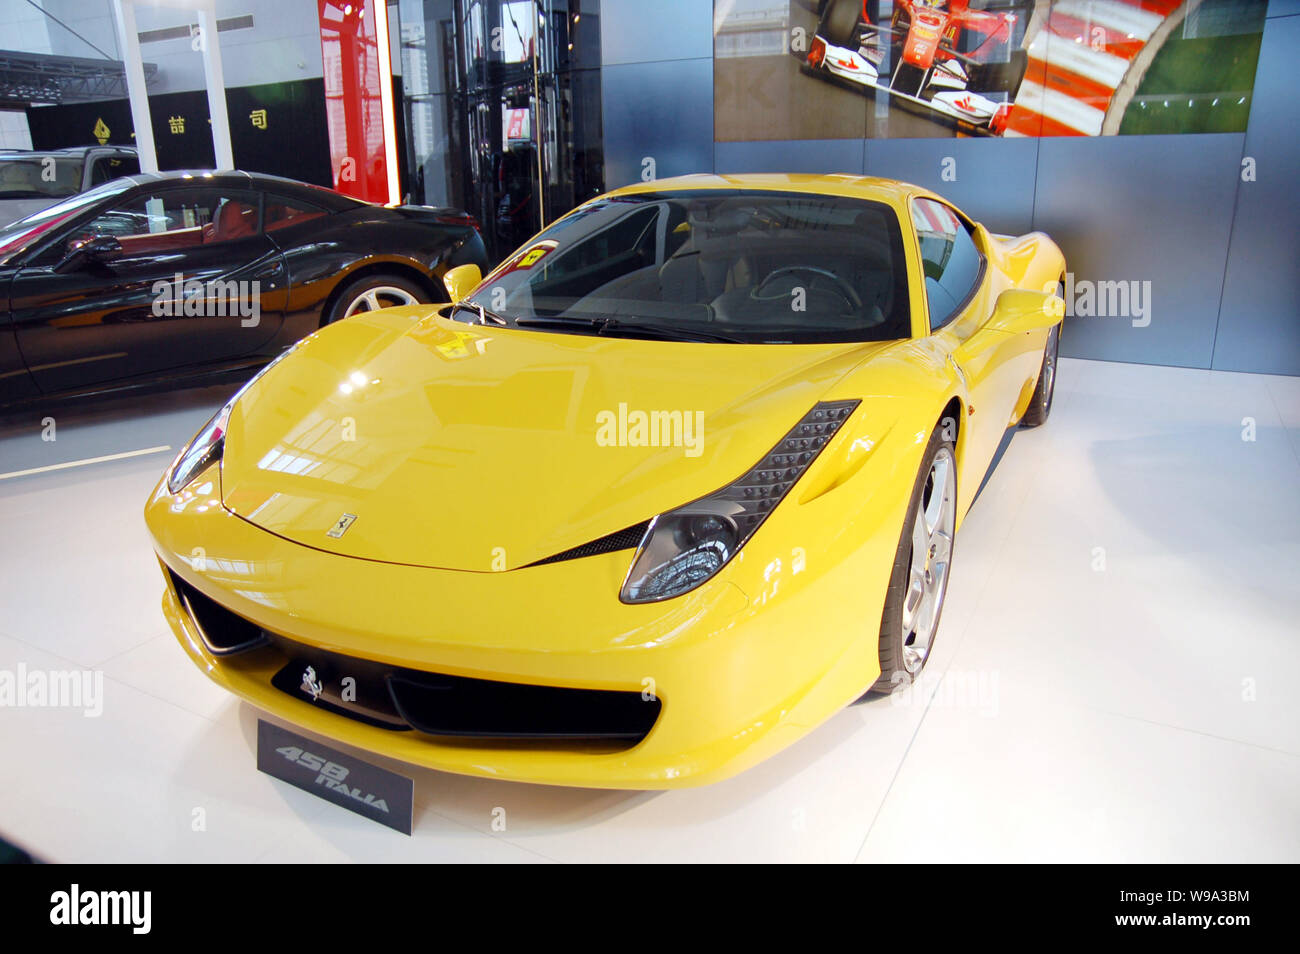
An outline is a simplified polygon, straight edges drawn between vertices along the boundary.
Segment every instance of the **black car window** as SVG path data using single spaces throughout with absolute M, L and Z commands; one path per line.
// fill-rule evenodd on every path
M 238 240 L 258 234 L 260 230 L 260 199 L 258 194 L 209 188 L 181 188 L 142 193 L 103 212 L 73 232 L 66 241 L 76 241 L 89 236 L 113 236 L 119 240 L 126 256 L 147 255 Z
M 938 330 L 956 317 L 974 289 L 982 266 L 982 258 L 966 226 L 953 210 L 942 203 L 919 197 L 912 202 L 913 219 L 920 246 L 931 332 Z
M 133 156 L 103 156 L 94 160 L 91 172 L 91 186 L 97 186 L 120 177 L 140 173 L 138 162 Z
M 268 232 L 320 218 L 328 214 L 325 210 L 299 199 L 291 199 L 268 193 L 265 197 L 264 229 Z

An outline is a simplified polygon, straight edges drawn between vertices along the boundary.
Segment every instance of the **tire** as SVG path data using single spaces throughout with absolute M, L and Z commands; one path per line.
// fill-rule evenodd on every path
M 357 313 L 374 310 L 374 304 L 385 307 L 423 303 L 432 301 L 427 290 L 408 278 L 390 274 L 368 274 L 349 283 L 336 295 L 326 313 L 322 315 L 321 326 L 327 325 Z
M 1037 427 L 1045 423 L 1051 411 L 1057 374 L 1057 367 L 1059 352 L 1059 337 L 1062 325 L 1058 323 L 1052 328 L 1045 346 L 1043 359 L 1036 387 L 1027 409 L 1021 419 L 1020 424 L 1024 427 Z
M 1013 98 L 1017 92 L 1027 70 L 1028 54 L 1026 50 L 1016 50 L 1011 53 L 1009 62 L 980 64 L 971 68 L 967 85 L 971 91 L 982 94 L 1004 92 Z
M 879 632 L 880 676 L 868 693 L 887 693 L 915 681 L 929 658 L 939 626 L 951 567 L 957 496 L 957 472 L 954 444 L 944 437 L 945 426 L 941 423 L 931 435 L 909 502 L 891 574 Z M 914 541 L 927 541 L 933 548 L 918 566 L 914 558 Z M 921 611 L 929 603 L 928 617 Z M 933 513 L 933 529 L 929 524 Z
M 862 5 L 861 0 L 829 0 L 824 5 L 817 33 L 830 44 L 856 51 L 860 44 L 860 28 Z

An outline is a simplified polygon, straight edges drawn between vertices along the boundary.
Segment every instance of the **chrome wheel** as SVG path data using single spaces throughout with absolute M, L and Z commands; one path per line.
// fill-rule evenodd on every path
M 390 285 L 380 285 L 363 290 L 350 301 L 343 313 L 342 317 L 346 318 L 359 313 L 367 312 L 389 307 L 418 304 L 418 299 L 405 289 Z
M 951 449 L 941 446 L 932 462 L 916 512 L 913 516 L 910 565 L 902 610 L 903 664 L 908 673 L 914 675 L 924 666 L 934 640 L 948 578 L 955 521 L 955 462 Z

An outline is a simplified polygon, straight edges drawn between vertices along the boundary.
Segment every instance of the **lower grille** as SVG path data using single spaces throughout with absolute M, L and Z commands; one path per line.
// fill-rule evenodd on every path
M 428 734 L 486 738 L 589 739 L 619 740 L 634 743 L 644 738 L 657 719 L 660 707 L 659 700 L 644 701 L 639 692 L 577 689 L 508 683 L 403 670 L 389 676 L 388 684 L 395 705 L 405 721 L 417 730 Z
M 442 674 L 392 665 L 322 650 L 265 630 L 225 608 L 168 570 L 172 583 L 211 652 L 225 657 L 260 648 L 272 650 L 286 660 L 270 683 L 284 693 L 340 715 L 391 731 L 415 731 L 432 736 L 510 742 L 594 742 L 627 749 L 644 739 L 658 719 L 662 705 L 657 698 L 644 699 L 638 690 L 597 690 L 535 685 Z
M 231 655 L 266 645 L 268 637 L 259 626 L 228 611 L 167 568 L 168 575 L 177 594 L 197 628 L 204 644 L 215 655 L 222 656 Z

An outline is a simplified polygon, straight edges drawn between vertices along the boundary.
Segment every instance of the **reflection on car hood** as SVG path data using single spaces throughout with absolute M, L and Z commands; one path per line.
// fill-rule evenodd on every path
M 444 319 L 423 305 L 352 317 L 313 336 L 244 394 L 231 416 L 221 474 L 225 507 L 271 532 L 316 548 L 367 559 L 477 571 L 517 568 L 630 526 L 721 487 L 748 469 L 848 370 L 884 344 L 742 345 L 620 339 L 470 325 Z

